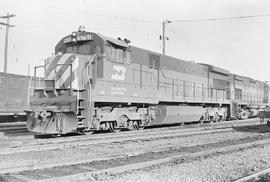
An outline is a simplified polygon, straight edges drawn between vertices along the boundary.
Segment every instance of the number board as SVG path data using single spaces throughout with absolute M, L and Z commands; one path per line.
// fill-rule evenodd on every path
M 73 42 L 88 41 L 92 40 L 92 36 L 91 34 L 88 34 L 84 35 L 78 35 L 75 37 L 73 37 L 69 36 L 64 39 L 63 38 L 63 43 L 66 44 Z
M 92 36 L 89 34 L 85 35 L 77 35 L 77 41 L 85 41 L 92 40 Z
M 65 44 L 72 42 L 72 40 L 71 36 L 68 37 L 63 40 L 64 45 Z

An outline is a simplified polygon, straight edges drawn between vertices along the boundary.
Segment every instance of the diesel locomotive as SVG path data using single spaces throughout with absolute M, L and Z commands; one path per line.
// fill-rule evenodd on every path
M 35 67 L 35 76 L 42 68 L 44 72 L 44 79 L 42 84 L 34 85 L 33 94 L 30 98 L 30 107 L 27 111 L 27 127 L 29 131 L 41 134 L 63 134 L 73 132 L 78 132 L 102 130 L 118 131 L 122 129 L 136 130 L 153 125 L 163 125 L 175 123 L 204 122 L 226 120 L 232 118 L 238 118 L 243 119 L 254 116 L 262 109 L 268 105 L 269 99 L 269 84 L 263 82 L 231 73 L 227 70 L 212 65 L 195 63 L 194 61 L 186 61 L 130 45 L 130 40 L 120 38 L 114 39 L 100 34 L 80 29 L 61 39 L 55 47 L 55 55 L 48 58 L 43 66 Z

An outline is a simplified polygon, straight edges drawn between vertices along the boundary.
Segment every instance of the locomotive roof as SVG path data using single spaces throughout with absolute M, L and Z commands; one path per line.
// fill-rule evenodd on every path
M 129 46 L 126 42 L 122 40 L 116 39 L 106 36 L 102 35 L 98 33 L 85 31 L 81 31 L 76 32 L 72 32 L 74 33 L 68 35 L 64 37 L 56 44 L 55 49 L 55 51 L 58 47 L 62 48 L 61 47 L 67 44 L 72 43 L 74 42 L 74 36 L 82 36 L 80 37 L 75 38 L 75 42 L 79 41 L 89 41 L 93 40 L 93 37 L 96 36 L 100 38 L 105 43 L 109 42 L 111 44 L 124 48 L 129 48 Z M 74 34 L 76 35 L 73 35 Z
M 255 79 L 249 77 L 236 74 L 234 74 L 236 80 L 238 80 L 242 81 L 249 80 L 249 81 L 259 83 L 257 82 L 262 83 L 268 83 L 266 81 L 262 81 Z
M 106 36 L 100 34 L 96 34 L 99 36 L 105 41 L 109 42 L 116 45 L 126 48 L 130 47 L 129 46 L 125 41 L 120 40 Z
M 127 48 L 135 49 L 148 52 L 154 54 L 167 58 L 173 59 L 181 61 L 185 61 L 186 63 L 195 64 L 202 67 L 207 67 L 211 70 L 227 75 L 231 72 L 227 70 L 222 68 L 207 64 L 203 63 L 199 63 L 188 61 L 174 57 L 162 54 L 149 50 L 134 46 L 130 46 L 128 43 L 123 40 L 121 40 L 102 35 L 102 34 L 91 32 L 86 31 L 86 32 L 83 33 L 90 34 L 95 34 L 101 38 L 104 42 L 108 42 L 115 45 L 128 49 Z M 250 79 L 254 80 L 254 79 L 247 77 L 234 74 L 237 77 L 239 77 L 239 79 Z M 57 45 L 63 41 L 66 37 L 71 36 L 69 35 L 68 35 L 60 40 Z M 258 81 L 257 79 L 256 81 Z
M 225 75 L 229 75 L 230 73 L 230 71 L 223 68 L 218 67 L 208 64 L 202 63 L 198 63 L 201 65 L 207 66 L 209 69 L 209 71 L 219 73 Z

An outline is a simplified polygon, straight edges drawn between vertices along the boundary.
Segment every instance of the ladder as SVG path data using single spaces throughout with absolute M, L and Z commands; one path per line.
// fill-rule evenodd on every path
M 76 115 L 77 113 L 78 125 L 78 129 L 81 130 L 85 129 L 87 126 L 86 120 L 87 118 L 86 112 L 87 104 L 87 90 L 85 89 L 73 89 L 75 93 L 76 91 L 77 97 L 77 111 Z

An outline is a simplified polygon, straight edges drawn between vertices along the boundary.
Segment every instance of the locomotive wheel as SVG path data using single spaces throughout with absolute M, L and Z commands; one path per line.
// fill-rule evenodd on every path
M 212 123 L 214 123 L 214 117 L 212 116 L 209 117 L 209 122 Z
M 267 120 L 267 126 L 270 127 L 270 120 Z
M 137 126 L 136 121 L 129 121 L 128 124 L 128 129 L 131 130 L 138 130 Z
M 202 125 L 205 121 L 204 116 L 200 116 L 202 117 L 199 119 L 199 121 Z
M 116 123 L 114 122 L 110 122 L 108 123 L 109 125 L 109 130 L 110 132 L 114 132 L 117 133 L 115 132 L 120 132 L 121 129 L 116 128 Z
M 106 126 L 105 123 L 101 123 L 103 124 L 100 124 L 100 130 L 105 130 Z
M 260 123 L 263 123 L 264 122 L 264 118 L 262 117 L 258 118 L 260 119 Z M 268 121 L 267 120 L 267 122 L 268 122 Z
M 140 125 L 140 121 L 134 121 L 134 124 L 137 130 L 142 130 L 146 127 L 144 127 Z

